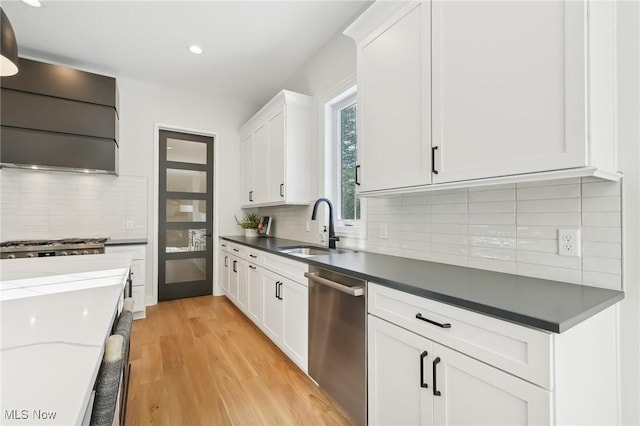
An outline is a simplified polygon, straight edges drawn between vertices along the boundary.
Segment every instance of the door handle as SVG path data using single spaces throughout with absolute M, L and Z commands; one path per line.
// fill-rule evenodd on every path
M 210 238 L 211 236 L 212 238 L 212 233 L 208 233 L 206 234 L 205 235 L 205 236 Z
M 432 172 L 433 174 L 437 174 L 439 173 L 437 169 L 436 171 L 435 164 L 435 160 L 436 152 L 438 148 L 439 147 L 435 146 L 433 147 L 432 148 L 432 155 L 431 160 Z
M 284 198 L 284 183 L 283 183 L 281 184 L 280 185 L 280 196 Z
M 427 351 L 423 351 L 420 356 L 420 384 L 421 388 L 428 388 L 428 384 L 426 382 L 425 384 L 424 375 L 424 358 L 429 355 Z
M 344 293 L 354 296 L 358 297 L 364 295 L 364 289 L 361 287 L 351 287 L 317 276 L 316 273 L 310 272 L 305 272 L 304 275 L 306 277 L 310 280 L 333 288 Z
M 359 186 L 361 184 L 358 179 L 359 175 L 359 173 L 358 173 L 361 166 L 359 164 L 355 166 L 355 184 Z
M 434 358 L 432 370 L 433 378 L 433 395 L 436 396 L 441 396 L 441 392 L 437 389 L 437 366 L 440 362 L 441 361 L 440 357 Z
M 429 319 L 423 317 L 421 313 L 417 313 L 415 317 L 415 318 L 426 322 L 437 326 L 441 328 L 451 328 L 451 324 L 449 323 L 439 323 Z

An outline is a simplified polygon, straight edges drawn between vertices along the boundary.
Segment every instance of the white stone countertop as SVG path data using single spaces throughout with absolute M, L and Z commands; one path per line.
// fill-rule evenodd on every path
M 119 254 L 102 254 L 68 257 L 0 260 L 0 425 L 72 425 L 81 424 L 100 365 L 106 339 L 109 335 L 128 274 L 131 257 Z

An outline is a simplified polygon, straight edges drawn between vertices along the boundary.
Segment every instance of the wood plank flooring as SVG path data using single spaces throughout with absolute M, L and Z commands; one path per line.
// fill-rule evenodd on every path
M 130 426 L 146 425 L 352 425 L 356 422 L 322 391 L 225 297 L 206 296 L 160 303 L 147 309 L 147 319 L 135 321 L 133 325 L 130 357 L 132 366 L 126 424 Z

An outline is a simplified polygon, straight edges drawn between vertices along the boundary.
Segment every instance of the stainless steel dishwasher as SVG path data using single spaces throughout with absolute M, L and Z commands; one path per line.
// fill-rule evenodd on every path
M 367 413 L 366 402 L 366 332 L 365 328 L 366 316 L 366 281 L 310 265 L 309 272 L 304 274 L 308 278 L 309 290 L 309 375 L 318 383 L 321 388 L 331 396 L 362 425 L 366 424 Z

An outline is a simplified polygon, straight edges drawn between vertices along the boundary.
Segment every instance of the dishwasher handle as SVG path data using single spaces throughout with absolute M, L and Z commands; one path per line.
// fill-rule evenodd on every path
M 350 287 L 325 278 L 319 277 L 316 273 L 310 272 L 305 272 L 304 275 L 306 277 L 310 280 L 333 288 L 337 290 L 355 297 L 362 296 L 364 293 L 364 289 L 361 287 Z

